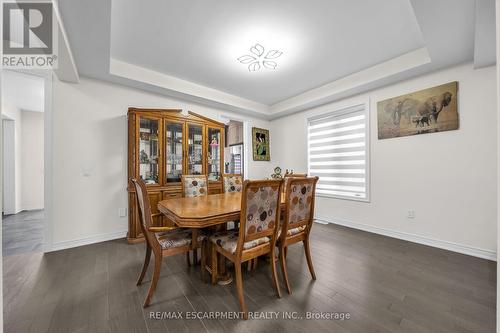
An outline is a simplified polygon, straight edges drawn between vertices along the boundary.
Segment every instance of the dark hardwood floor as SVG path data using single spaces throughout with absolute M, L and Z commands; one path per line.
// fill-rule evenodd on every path
M 141 305 L 146 294 L 151 270 L 142 286 L 136 288 L 135 283 L 143 261 L 144 245 L 130 245 L 124 240 L 111 241 L 47 254 L 35 253 L 15 255 L 4 258 L 4 332 L 270 332 L 494 332 L 496 316 L 496 263 L 429 247 L 376 235 L 339 226 L 315 224 L 312 233 L 312 254 L 318 279 L 311 282 L 301 244 L 290 248 L 287 261 L 293 294 L 289 296 L 282 287 L 283 299 L 276 299 L 272 285 L 269 265 L 262 259 L 256 270 L 250 273 L 245 270 L 244 287 L 249 311 L 275 311 L 281 316 L 286 312 L 295 312 L 301 315 L 308 311 L 345 312 L 350 314 L 350 320 L 286 320 L 282 319 L 224 320 L 219 319 L 165 320 L 150 319 L 151 313 L 179 311 L 184 315 L 193 311 L 239 311 L 234 284 L 226 286 L 213 286 L 200 280 L 199 266 L 187 268 L 184 255 L 165 259 L 157 291 L 150 307 L 144 310 Z
M 29 211 L 22 211 L 17 214 L 5 215 L 2 218 L 2 252 L 3 256 L 7 256 L 30 252 L 41 252 L 43 249 L 44 210 L 31 210 Z

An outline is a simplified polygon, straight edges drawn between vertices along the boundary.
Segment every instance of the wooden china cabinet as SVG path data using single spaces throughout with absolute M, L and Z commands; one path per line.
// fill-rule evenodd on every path
M 146 182 L 155 226 L 173 226 L 173 223 L 160 214 L 157 207 L 159 201 L 171 198 L 181 197 L 181 174 L 207 174 L 209 181 L 209 194 L 222 193 L 221 173 L 223 169 L 224 137 L 224 124 L 191 112 L 186 116 L 179 110 L 129 108 L 128 113 L 128 177 L 142 178 Z M 129 226 L 127 240 L 131 243 L 140 242 L 144 240 L 139 223 L 134 195 L 132 187 L 128 183 L 129 203 Z

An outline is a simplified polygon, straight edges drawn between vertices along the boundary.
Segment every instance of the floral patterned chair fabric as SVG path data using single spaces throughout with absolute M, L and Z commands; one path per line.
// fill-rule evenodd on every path
M 296 228 L 288 229 L 287 232 L 287 237 L 293 236 L 300 233 L 304 231 L 307 227 L 306 225 L 302 225 L 302 226 Z M 278 238 L 280 237 L 282 232 L 281 227 L 278 232 Z
M 223 233 L 216 234 L 210 237 L 210 241 L 211 241 L 230 253 L 235 254 L 239 237 L 238 232 L 227 232 Z M 253 248 L 259 245 L 264 244 L 270 242 L 270 237 L 263 237 L 256 239 L 243 243 L 243 250 L 248 250 Z
M 229 193 L 237 192 L 241 192 L 243 184 L 243 180 L 241 175 L 225 175 L 223 176 L 224 184 L 224 192 Z
M 192 244 L 192 234 L 189 230 L 181 229 L 172 229 L 174 230 L 164 232 L 156 233 L 155 235 L 163 250 L 164 249 L 173 248 L 185 246 Z M 197 239 L 199 243 L 206 239 L 206 235 L 199 235 Z
M 249 189 L 246 194 L 246 221 L 245 226 L 246 236 L 250 236 L 253 234 L 262 232 L 270 229 L 274 229 L 276 225 L 276 209 L 278 202 L 280 199 L 280 193 L 278 189 L 270 186 L 266 186 L 258 188 L 254 187 Z
M 182 177 L 183 187 L 183 193 L 184 197 L 193 197 L 206 196 L 208 193 L 208 184 L 207 177 L 202 175 L 197 176 L 187 175 Z
M 313 184 L 293 184 L 291 190 L 290 199 L 289 222 L 289 227 L 293 226 L 293 224 L 306 220 L 309 220 L 311 211 L 311 205 L 313 197 Z

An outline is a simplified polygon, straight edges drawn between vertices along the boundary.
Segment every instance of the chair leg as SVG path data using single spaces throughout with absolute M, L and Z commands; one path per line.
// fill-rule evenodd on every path
M 271 251 L 271 266 L 273 281 L 277 294 L 278 298 L 281 298 L 281 293 L 278 279 L 276 267 L 275 254 L 275 247 L 273 247 L 273 249 Z
M 234 265 L 235 266 L 236 284 L 237 292 L 240 305 L 240 311 L 243 312 L 244 319 L 248 319 L 248 314 L 244 298 L 244 296 L 242 274 L 241 262 L 235 262 Z
M 285 247 L 284 250 L 284 256 L 286 259 L 287 255 L 287 247 Z
M 198 250 L 196 247 L 193 251 L 193 265 L 197 265 L 198 263 Z
M 204 240 L 201 245 L 201 277 L 203 282 L 205 282 L 206 270 L 206 260 L 207 256 L 206 249 L 206 241 Z
M 307 239 L 303 241 L 304 245 L 304 249 L 306 256 L 307 262 L 311 276 L 313 280 L 316 280 L 316 277 L 312 261 L 311 256 L 310 250 L 309 239 Z
M 216 245 L 212 243 L 210 244 L 211 250 L 211 272 L 212 270 L 211 278 L 211 282 L 214 286 L 217 282 L 218 274 L 217 275 L 218 269 L 217 265 L 218 261 L 217 259 L 218 255 L 216 249 Z
M 249 273 L 252 269 L 253 259 L 251 259 L 247 261 L 247 270 Z
M 152 297 L 156 288 L 159 278 L 161 270 L 162 259 L 161 255 L 157 257 L 155 254 L 155 264 L 153 276 L 149 289 L 148 294 L 145 300 L 143 307 L 145 308 L 149 306 Z
M 148 266 L 150 261 L 152 249 L 151 248 L 149 245 L 147 245 L 146 250 L 145 258 L 142 270 L 139 277 L 137 281 L 137 286 L 139 286 L 142 282 L 145 275 L 147 271 Z
M 289 294 L 293 293 L 291 291 L 291 290 L 288 277 L 286 265 L 286 257 L 285 255 L 286 251 L 286 247 L 280 247 L 279 256 L 280 260 L 280 264 L 283 275 L 285 282 L 286 287 Z
M 190 251 L 186 252 L 186 258 L 188 268 L 190 265 L 191 267 L 190 256 Z

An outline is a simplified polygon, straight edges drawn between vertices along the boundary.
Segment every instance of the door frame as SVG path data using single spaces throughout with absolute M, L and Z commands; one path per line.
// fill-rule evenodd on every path
M 248 166 L 249 158 L 249 152 L 248 147 L 252 148 L 251 145 L 248 145 L 249 140 L 248 139 L 250 135 L 249 121 L 244 118 L 239 116 L 235 116 L 231 114 L 224 113 L 220 113 L 218 117 L 219 121 L 225 124 L 227 120 L 228 121 L 232 120 L 240 122 L 243 124 L 243 152 L 244 156 L 243 167 L 243 179 L 250 179 L 249 175 L 250 171 Z M 222 167 L 224 172 L 224 165 L 225 161 L 222 161 Z
M 7 116 L 1 116 L 2 124 L 2 157 L 2 211 L 5 215 L 16 214 L 15 199 L 16 194 L 15 187 L 15 128 L 16 124 L 14 120 Z M 5 158 L 6 152 L 6 145 L 11 146 L 9 150 L 13 153 L 9 161 Z M 10 177 L 5 177 L 6 173 L 6 170 L 12 170 Z M 11 167 L 7 168 L 7 160 L 9 163 Z M 9 204 L 6 205 L 6 200 Z

